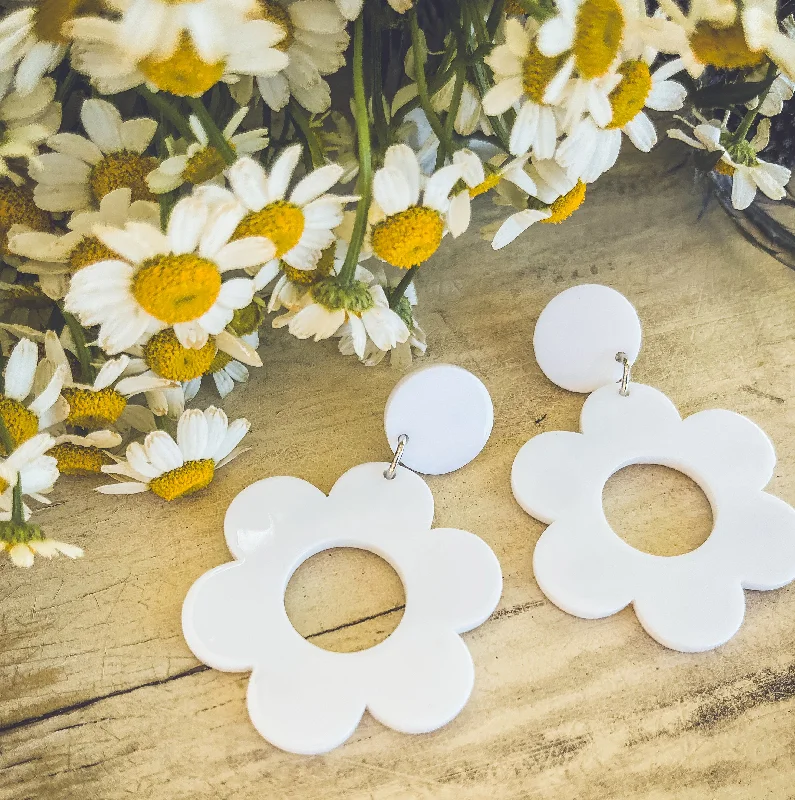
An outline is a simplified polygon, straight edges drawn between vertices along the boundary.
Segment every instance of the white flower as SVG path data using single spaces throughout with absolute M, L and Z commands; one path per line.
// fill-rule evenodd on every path
M 262 286 L 277 275 L 280 259 L 297 270 L 314 270 L 323 250 L 334 242 L 333 229 L 342 222 L 343 204 L 355 198 L 335 196 L 327 193 L 342 175 L 342 168 L 334 164 L 329 164 L 314 170 L 299 181 L 286 200 L 287 190 L 301 154 L 301 145 L 296 144 L 285 149 L 274 162 L 269 173 L 252 158 L 242 158 L 229 168 L 228 179 L 234 194 L 247 211 L 240 224 L 240 230 L 247 235 L 266 237 L 274 243 L 275 251 L 270 259 L 266 260 L 260 273 Z
M 639 150 L 647 153 L 658 142 L 655 126 L 644 111 L 644 107 L 659 111 L 672 111 L 682 108 L 686 95 L 686 88 L 669 78 L 683 69 L 682 59 L 673 59 L 650 72 L 649 65 L 656 55 L 652 50 L 642 59 L 624 62 L 619 68 L 620 81 L 611 91 L 607 99 L 611 109 L 608 122 L 589 115 L 574 125 L 568 136 L 559 146 L 556 158 L 572 177 L 580 178 L 587 183 L 592 182 L 613 166 L 619 154 L 623 131 Z
M 211 373 L 214 382 L 219 395 L 223 400 L 234 388 L 236 383 L 244 383 L 248 381 L 249 371 L 246 365 L 240 361 L 224 353 L 224 357 L 220 358 Z M 259 345 L 259 334 L 255 332 L 240 337 L 239 341 L 255 351 Z M 200 379 L 196 379 L 196 391 L 198 391 Z
M 34 190 L 34 200 L 39 207 L 48 211 L 69 211 L 89 208 L 96 205 L 110 191 L 124 187 L 132 189 L 133 200 L 154 200 L 146 185 L 145 178 L 154 165 L 155 159 L 143 155 L 157 130 L 157 122 L 149 118 L 140 118 L 124 121 L 115 106 L 105 100 L 89 99 L 83 102 L 80 117 L 88 138 L 72 133 L 59 133 L 49 138 L 47 143 L 55 152 L 41 155 L 30 167 L 30 175 L 37 184 Z
M 204 662 L 220 670 L 252 671 L 248 692 L 248 711 L 259 733 L 280 749 L 303 754 L 321 753 L 338 746 L 352 734 L 366 708 L 379 722 L 406 733 L 429 732 L 451 721 L 467 703 L 474 679 L 472 659 L 459 634 L 484 622 L 496 607 L 503 583 L 497 558 L 480 538 L 463 530 L 431 529 L 434 501 L 425 482 L 407 469 L 399 469 L 391 482 L 382 477 L 387 464 L 362 464 L 338 478 L 328 497 L 310 483 L 291 477 L 270 478 L 257 482 L 236 497 L 226 514 L 225 527 L 227 543 L 236 560 L 205 573 L 190 589 L 183 608 L 183 631 L 190 649 Z M 383 643 L 360 653 L 330 653 L 306 642 L 296 634 L 283 610 L 283 586 L 292 568 L 310 554 L 344 543 L 379 553 L 395 566 L 406 586 L 406 610 L 400 625 Z
M 154 431 L 147 435 L 143 444 L 134 441 L 127 447 L 125 460 L 120 460 L 118 464 L 103 467 L 103 472 L 132 479 L 129 481 L 98 487 L 97 491 L 107 494 L 131 494 L 151 491 L 168 501 L 189 495 L 206 487 L 213 479 L 215 470 L 232 460 L 242 451 L 237 446 L 249 430 L 250 424 L 246 419 L 237 419 L 229 425 L 226 413 L 210 405 L 204 412 L 198 409 L 187 409 L 178 420 L 176 441 L 164 431 Z
M 503 179 L 518 185 L 529 194 L 534 194 L 535 185 L 523 168 L 529 155 L 525 155 L 508 161 L 495 168 L 491 163 L 488 174 L 479 156 L 470 149 L 460 149 L 453 154 L 453 163 L 460 166 L 465 189 L 455 194 L 451 202 L 450 229 L 454 237 L 461 235 L 468 228 L 471 217 L 471 200 L 497 186 Z
M 784 105 L 787 101 L 791 100 L 795 91 L 795 81 L 789 79 L 786 75 L 779 73 L 770 86 L 760 105 L 760 98 L 758 97 L 745 104 L 748 109 L 758 109 L 759 113 L 765 116 L 771 117 L 779 114 L 784 110 Z M 760 80 L 764 77 L 760 75 Z M 752 79 L 757 78 L 754 75 Z
M 373 181 L 373 197 L 375 201 L 371 210 L 372 228 L 367 246 L 378 258 L 397 267 L 406 269 L 424 262 L 437 250 L 446 231 L 456 223 L 450 221 L 451 212 L 450 192 L 461 176 L 461 166 L 453 164 L 443 167 L 426 179 L 422 176 L 417 156 L 407 144 L 391 145 L 386 152 L 383 167 L 376 171 Z
M 373 274 L 361 266 L 357 266 L 353 285 L 347 289 L 343 287 L 334 293 L 334 307 L 329 306 L 326 293 L 321 290 L 327 285 L 324 281 L 314 285 L 303 298 L 299 308 L 275 319 L 273 323 L 275 328 L 287 325 L 290 333 L 300 339 L 312 338 L 316 341 L 332 337 L 347 323 L 353 349 L 359 358 L 363 358 L 369 337 L 379 349 L 387 351 L 408 340 L 410 333 L 404 321 L 391 309 L 383 287 L 376 282 Z
M 188 122 L 197 141 L 190 144 L 184 153 L 173 154 L 161 162 L 156 169 L 147 176 L 147 183 L 152 192 L 159 194 L 172 191 L 187 183 L 198 185 L 207 182 L 222 182 L 226 163 L 214 147 L 210 146 L 208 134 L 195 115 L 190 115 Z M 235 133 L 248 112 L 248 107 L 242 107 L 233 116 L 223 130 L 223 135 L 238 156 L 250 155 L 267 148 L 269 141 L 267 128 L 252 129 L 239 134 Z
M 82 476 L 93 476 L 101 473 L 101 466 L 114 463 L 114 457 L 108 451 L 118 447 L 121 443 L 123 438 L 121 434 L 116 431 L 104 429 L 90 432 L 84 435 L 69 433 L 61 433 L 55 439 L 55 443 L 50 453 L 57 461 L 58 469 L 61 475 Z
M 282 30 L 285 37 L 280 46 L 285 48 L 288 62 L 282 71 L 256 75 L 257 85 L 265 103 L 275 111 L 286 107 L 291 95 L 305 108 L 312 113 L 321 113 L 328 110 L 331 102 L 329 85 L 322 76 L 337 72 L 345 63 L 344 53 L 349 43 L 349 36 L 346 30 L 347 20 L 331 0 L 258 0 L 258 13 Z
M 39 432 L 65 419 L 70 411 L 68 405 L 61 395 L 66 372 L 62 369 L 57 369 L 45 359 L 39 361 L 37 344 L 26 338 L 22 338 L 13 349 L 5 366 L 3 392 L 0 396 L 0 414 L 15 443 L 19 444 Z
M 511 131 L 510 150 L 513 155 L 521 155 L 530 151 L 538 158 L 550 158 L 554 155 L 558 132 L 558 128 L 553 105 L 559 101 L 562 89 L 572 71 L 556 73 L 547 66 L 552 60 L 541 54 L 534 40 L 538 26 L 534 20 L 528 19 L 524 25 L 517 18 L 508 18 L 505 28 L 506 43 L 496 46 L 485 59 L 494 72 L 495 84 L 483 98 L 483 109 L 491 116 L 502 114 L 511 107 L 518 106 L 517 116 Z
M 0 520 L 10 519 L 13 489 L 21 478 L 21 489 L 23 494 L 45 503 L 49 502 L 44 495 L 51 491 L 59 476 L 56 459 L 45 454 L 53 445 L 55 441 L 49 433 L 40 433 L 27 440 L 15 448 L 8 458 L 0 458 Z
M 335 0 L 337 6 L 340 12 L 347 20 L 352 21 L 358 17 L 362 10 L 364 0 Z
M 160 211 L 157 203 L 143 200 L 132 201 L 132 191 L 128 188 L 120 188 L 109 192 L 100 200 L 98 211 L 86 210 L 73 213 L 67 224 L 68 233 L 54 233 L 12 228 L 9 232 L 8 250 L 30 259 L 19 266 L 19 271 L 38 274 L 41 288 L 49 298 L 59 300 L 67 293 L 69 273 L 108 257 L 107 249 L 92 235 L 95 225 L 109 225 L 122 228 L 127 222 L 141 222 L 160 227 Z
M 24 159 L 29 162 L 38 155 L 40 146 L 53 134 L 58 130 L 61 120 L 61 105 L 54 100 L 56 86 L 54 80 L 47 78 L 42 79 L 31 92 L 24 95 L 17 91 L 9 91 L 12 74 L 8 72 L 0 76 L 0 124 L 3 128 L 4 132 L 0 145 L 0 177 L 7 176 L 19 186 L 25 181 L 9 164 L 7 159 Z
M 164 59 L 172 55 L 179 45 L 181 33 L 186 33 L 199 56 L 207 63 L 212 63 L 222 58 L 226 53 L 230 23 L 241 23 L 256 7 L 256 0 L 185 0 L 175 3 L 162 0 L 108 0 L 107 4 L 121 13 L 120 30 L 126 51 L 139 61 L 151 55 Z
M 100 368 L 91 384 L 78 383 L 74 381 L 70 365 L 63 346 L 57 335 L 49 330 L 45 336 L 45 349 L 48 360 L 62 371 L 65 376 L 62 393 L 69 405 L 69 413 L 64 422 L 78 427 L 93 430 L 116 424 L 135 426 L 137 412 L 126 402 L 133 396 L 154 390 L 176 388 L 177 382 L 152 375 L 131 375 L 124 377 L 131 360 L 127 354 L 107 361 Z
M 234 14 L 226 23 L 215 30 L 211 45 L 214 49 L 221 46 L 221 34 L 223 41 L 223 53 L 215 60 L 208 62 L 202 58 L 191 35 L 184 30 L 180 31 L 176 48 L 169 57 L 162 58 L 155 54 L 140 59 L 127 50 L 129 41 L 123 24 L 98 17 L 81 17 L 71 22 L 70 31 L 75 40 L 71 52 L 71 63 L 75 69 L 89 76 L 93 85 L 103 94 L 114 94 L 146 83 L 151 87 L 180 96 L 199 97 L 220 81 L 235 82 L 240 76 L 271 75 L 284 69 L 288 63 L 288 57 L 276 47 L 285 38 L 284 29 L 264 19 L 239 19 Z
M 109 248 L 120 255 L 120 259 L 103 261 L 85 267 L 74 275 L 65 302 L 66 309 L 76 313 L 85 326 L 100 325 L 99 344 L 109 354 L 120 353 L 147 335 L 172 326 L 179 341 L 187 348 L 202 348 L 210 336 L 220 333 L 232 319 L 234 311 L 248 305 L 259 286 L 256 280 L 245 278 L 221 279 L 225 272 L 268 262 L 274 256 L 274 244 L 261 236 L 244 236 L 230 241 L 245 211 L 235 202 L 220 204 L 211 210 L 201 197 L 185 197 L 176 204 L 170 216 L 167 233 L 144 223 L 127 223 L 124 229 L 106 226 L 95 227 L 95 235 Z
M 771 59 L 775 62 L 791 81 L 795 81 L 795 25 L 791 22 L 784 33 L 779 26 L 776 0 L 745 0 L 742 4 L 741 17 L 744 33 L 749 46 L 753 51 L 764 50 Z
M 49 8 L 45 13 L 53 16 L 51 19 L 39 19 L 40 10 L 34 5 L 13 12 L 0 21 L 0 72 L 14 71 L 14 88 L 22 95 L 31 94 L 45 75 L 56 68 L 61 61 L 66 50 L 64 43 L 42 39 L 39 23 L 43 22 L 43 27 L 52 28 L 51 34 L 58 36 L 59 12 Z
M 758 158 L 757 153 L 766 147 L 769 139 L 770 121 L 766 119 L 759 124 L 755 137 L 750 142 L 742 141 L 734 144 L 731 134 L 723 129 L 717 121 L 697 125 L 694 129 L 694 139 L 676 128 L 668 131 L 669 136 L 684 142 L 696 149 L 723 153 L 715 169 L 732 177 L 732 194 L 731 199 L 733 207 L 740 210 L 747 208 L 753 202 L 758 188 L 772 200 L 781 200 L 786 194 L 786 188 L 791 176 L 791 170 L 780 165 L 766 162 Z M 729 150 L 734 152 L 733 158 Z
M 539 434 L 520 449 L 512 469 L 512 487 L 518 503 L 529 513 L 549 525 L 534 548 L 533 571 L 541 590 L 566 612 L 585 618 L 609 617 L 632 603 L 640 623 L 653 638 L 668 647 L 687 652 L 708 650 L 727 642 L 741 626 L 745 607 L 743 589 L 767 590 L 780 587 L 795 579 L 795 509 L 763 490 L 774 474 L 776 456 L 767 435 L 747 418 L 725 410 L 705 410 L 683 420 L 669 399 L 651 387 L 631 383 L 628 396 L 620 396 L 617 384 L 600 388 L 587 398 L 581 414 L 581 434 L 558 431 Z M 656 556 L 636 550 L 617 536 L 608 523 L 603 510 L 601 489 L 607 477 L 625 465 L 639 462 L 664 464 L 679 469 L 700 483 L 713 506 L 714 528 L 706 542 L 691 552 L 674 557 Z

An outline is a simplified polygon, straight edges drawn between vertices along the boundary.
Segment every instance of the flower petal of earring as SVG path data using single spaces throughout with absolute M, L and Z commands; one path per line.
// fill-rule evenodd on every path
M 429 486 L 407 466 L 435 475 L 454 470 L 471 460 L 486 445 L 494 415 L 487 390 L 474 375 L 451 365 L 436 365 L 412 372 L 398 383 L 387 403 L 385 425 L 395 453 L 392 463 L 367 463 L 354 467 L 338 479 L 328 496 L 306 481 L 291 477 L 268 477 L 244 489 L 232 502 L 225 517 L 225 538 L 235 560 L 207 572 L 193 584 L 183 605 L 183 631 L 190 649 L 206 664 L 223 671 L 252 671 L 246 702 L 252 722 L 265 739 L 281 749 L 300 754 L 319 754 L 337 747 L 353 734 L 365 709 L 386 726 L 405 733 L 426 733 L 449 723 L 465 706 L 475 682 L 472 658 L 460 634 L 482 624 L 496 608 L 503 587 L 500 566 L 492 550 L 475 534 L 455 529 L 431 529 L 435 506 Z M 293 572 L 310 556 L 336 546 L 370 550 L 390 563 L 403 582 L 406 600 L 403 618 L 390 637 L 365 651 L 346 653 L 325 651 L 302 637 L 293 627 L 285 611 L 284 594 Z
M 581 434 L 561 431 L 540 433 L 521 448 L 512 467 L 512 488 L 517 501 L 529 514 L 549 524 L 536 545 L 533 562 L 535 577 L 542 591 L 564 611 L 587 619 L 609 616 L 632 603 L 641 624 L 652 637 L 669 648 L 687 652 L 710 650 L 728 641 L 742 625 L 745 606 L 743 589 L 770 590 L 795 580 L 795 509 L 763 490 L 773 475 L 776 460 L 773 446 L 764 432 L 747 418 L 726 410 L 704 410 L 683 420 L 671 401 L 655 388 L 630 382 L 631 366 L 640 348 L 640 325 L 632 305 L 612 288 L 586 284 L 562 292 L 541 312 L 533 341 L 539 366 L 552 381 L 573 391 L 590 392 L 581 414 Z M 602 505 L 602 489 L 612 474 L 627 465 L 652 463 L 679 470 L 698 483 L 713 507 L 714 528 L 700 548 L 668 558 L 641 552 L 623 541 L 608 524 Z

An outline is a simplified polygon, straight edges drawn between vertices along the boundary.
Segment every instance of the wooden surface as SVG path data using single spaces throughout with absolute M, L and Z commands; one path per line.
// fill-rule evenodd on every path
M 450 242 L 422 272 L 420 317 L 431 341 L 428 360 L 458 363 L 480 375 L 495 400 L 495 431 L 480 458 L 456 474 L 428 479 L 436 500 L 436 525 L 465 528 L 487 540 L 501 561 L 506 585 L 498 610 L 484 626 L 464 636 L 476 663 L 476 686 L 469 705 L 451 725 L 431 735 L 411 737 L 387 730 L 367 715 L 350 741 L 329 755 L 307 758 L 281 753 L 255 734 L 244 709 L 247 675 L 214 672 L 198 664 L 182 640 L 179 611 L 187 589 L 200 574 L 229 558 L 222 535 L 223 511 L 236 493 L 254 480 L 273 474 L 299 475 L 327 491 L 342 472 L 361 462 L 386 458 L 381 409 L 398 375 L 387 366 L 369 370 L 337 355 L 334 344 L 297 343 L 283 331 L 268 333 L 262 352 L 266 367 L 225 405 L 230 415 L 252 420 L 251 451 L 219 474 L 210 491 L 171 506 L 150 495 L 117 499 L 79 491 L 65 480 L 41 522 L 87 551 L 81 562 L 41 562 L 30 573 L 0 565 L 0 798 L 122 798 L 523 798 L 757 799 L 795 798 L 795 586 L 768 593 L 747 592 L 746 624 L 729 644 L 708 654 L 686 655 L 666 650 L 642 631 L 631 608 L 601 621 L 569 617 L 546 600 L 533 580 L 530 555 L 543 527 L 519 510 L 509 491 L 509 469 L 519 446 L 541 430 L 576 430 L 583 399 L 548 384 L 532 358 L 533 321 L 553 294 L 580 281 L 599 281 L 621 290 L 637 305 L 646 339 L 634 376 L 665 391 L 685 414 L 716 406 L 734 409 L 761 423 L 776 443 L 780 461 L 770 491 L 795 504 L 795 274 L 748 245 L 716 206 L 697 222 L 700 200 L 688 168 L 669 172 L 682 153 L 670 143 L 649 159 L 630 153 L 592 189 L 584 207 L 564 226 L 536 226 L 522 241 L 496 255 L 476 234 Z M 285 598 L 296 628 L 322 646 L 347 650 L 370 646 L 396 625 L 403 590 L 397 577 L 374 556 L 336 552 L 317 557 L 300 569 Z M 653 467 L 651 474 L 629 469 L 610 481 L 605 500 L 612 521 L 633 519 L 632 543 L 661 552 L 680 552 L 698 545 L 708 533 L 709 511 L 701 494 L 684 479 Z M 482 225 L 504 212 L 484 203 L 476 219 Z

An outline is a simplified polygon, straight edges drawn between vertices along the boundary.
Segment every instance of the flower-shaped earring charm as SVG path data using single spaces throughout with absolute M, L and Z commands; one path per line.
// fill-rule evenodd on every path
M 309 483 L 293 477 L 270 477 L 251 485 L 235 498 L 225 516 L 226 541 L 236 560 L 207 572 L 191 587 L 183 606 L 183 630 L 188 645 L 201 660 L 220 671 L 252 671 L 247 700 L 249 715 L 260 733 L 275 746 L 294 753 L 319 754 L 342 744 L 356 729 L 365 708 L 382 723 L 406 734 L 432 731 L 451 721 L 465 706 L 473 687 L 475 667 L 460 634 L 482 624 L 495 609 L 501 593 L 501 569 L 491 549 L 474 534 L 454 529 L 431 529 L 434 507 L 431 491 L 419 476 L 399 465 L 401 456 L 408 465 L 435 473 L 459 468 L 482 449 L 491 429 L 491 402 L 483 384 L 468 372 L 442 364 L 412 373 L 397 386 L 387 405 L 386 428 L 397 454 L 392 463 L 368 463 L 352 468 L 337 481 L 328 496 Z M 368 650 L 350 653 L 326 652 L 303 638 L 292 626 L 285 611 L 284 594 L 291 575 L 310 556 L 333 547 L 353 547 L 372 551 L 390 563 L 403 582 L 406 600 L 403 618 L 391 636 Z M 445 451 L 446 464 L 424 449 L 432 436 L 439 443 L 456 432 L 457 445 Z M 445 410 L 453 414 L 441 425 Z
M 651 387 L 628 382 L 629 362 L 624 358 L 622 380 L 613 384 L 617 350 L 639 351 L 640 331 L 634 309 L 615 291 L 599 286 L 579 286 L 558 296 L 542 315 L 536 328 L 535 347 L 541 367 L 553 380 L 577 391 L 596 389 L 585 402 L 581 417 L 581 433 L 553 431 L 532 438 L 517 454 L 511 475 L 515 498 L 528 513 L 549 525 L 536 545 L 533 563 L 535 577 L 542 591 L 563 610 L 584 618 L 611 616 L 632 602 L 640 623 L 654 639 L 675 650 L 700 651 L 717 647 L 732 637 L 742 624 L 745 606 L 743 589 L 773 590 L 795 580 L 795 509 L 763 490 L 775 471 L 775 452 L 765 433 L 747 418 L 726 410 L 701 411 L 683 420 L 669 398 Z M 656 463 L 684 472 L 701 486 L 713 508 L 714 528 L 703 545 L 684 555 L 665 557 L 640 552 L 622 540 L 610 527 L 602 506 L 602 490 L 610 476 L 628 464 Z

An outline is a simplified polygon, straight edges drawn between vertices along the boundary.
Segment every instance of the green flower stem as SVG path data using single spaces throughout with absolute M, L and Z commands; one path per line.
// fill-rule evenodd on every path
M 416 8 L 412 7 L 409 14 L 415 74 L 420 104 L 433 130 L 440 142 L 440 148 L 444 150 L 442 158 L 454 152 L 454 147 L 450 138 L 446 133 L 436 113 L 432 107 L 428 90 L 421 51 L 420 29 L 417 18 Z
M 418 270 L 420 265 L 414 265 L 404 274 L 400 281 L 390 295 L 389 304 L 391 309 L 395 310 L 415 276 Z
M 353 281 L 360 251 L 365 235 L 371 199 L 372 165 L 371 140 L 367 104 L 364 87 L 364 69 L 363 56 L 364 34 L 364 14 L 360 14 L 355 23 L 353 50 L 353 83 L 354 109 L 357 132 L 359 163 L 358 187 L 360 198 L 357 205 L 355 221 L 345 260 L 339 274 L 339 282 L 343 285 L 350 285 Z
M 231 165 L 236 162 L 237 156 L 233 148 L 226 139 L 209 112 L 200 98 L 187 97 L 187 101 L 196 116 L 207 134 L 210 143 L 218 152 L 222 157 L 227 165 Z
M 321 166 L 326 162 L 318 139 L 311 127 L 309 116 L 304 110 L 295 100 L 290 100 L 289 113 L 294 123 L 301 133 L 307 145 L 309 152 L 313 168 L 317 168 Z
M 489 41 L 493 41 L 495 34 L 503 13 L 505 2 L 505 0 L 495 0 L 490 13 L 488 17 L 486 25 Z
M 372 45 L 370 49 L 372 62 L 373 78 L 373 113 L 379 148 L 379 152 L 385 152 L 390 143 L 389 127 L 384 107 L 382 64 L 382 31 L 377 26 L 372 35 Z
M 453 130 L 455 121 L 459 108 L 462 96 L 465 79 L 466 69 L 465 63 L 460 59 L 457 63 L 453 94 L 450 105 L 448 109 L 444 124 L 445 135 L 448 140 L 452 141 Z M 444 159 L 441 146 L 437 151 L 436 168 L 440 168 L 443 164 Z
M 69 312 L 63 311 L 63 317 L 70 332 L 77 351 L 77 355 L 81 368 L 81 377 L 83 382 L 92 385 L 96 375 L 91 359 L 85 335 L 85 331 L 76 318 Z
M 138 92 L 152 110 L 157 112 L 170 122 L 182 137 L 191 140 L 195 138 L 185 117 L 160 93 L 154 93 L 143 84 L 136 88 Z
M 745 139 L 751 126 L 759 114 L 759 110 L 764 102 L 771 88 L 770 85 L 758 98 L 759 101 L 755 109 L 749 109 L 744 116 L 740 124 L 732 136 L 732 143 L 736 145 Z M 777 71 L 777 67 L 772 61 L 767 70 L 766 80 L 771 78 L 773 73 Z
M 454 73 L 454 67 L 452 64 L 442 70 L 441 66 L 436 76 L 431 81 L 429 85 L 429 93 L 432 96 L 447 84 Z M 411 111 L 420 106 L 420 99 L 417 95 L 394 112 L 392 123 L 393 129 L 396 129 L 402 122 L 405 116 Z
M 17 480 L 12 493 L 12 509 L 11 522 L 14 524 L 23 525 L 25 524 L 24 515 L 24 509 L 22 499 L 22 493 L 21 474 L 17 473 Z

